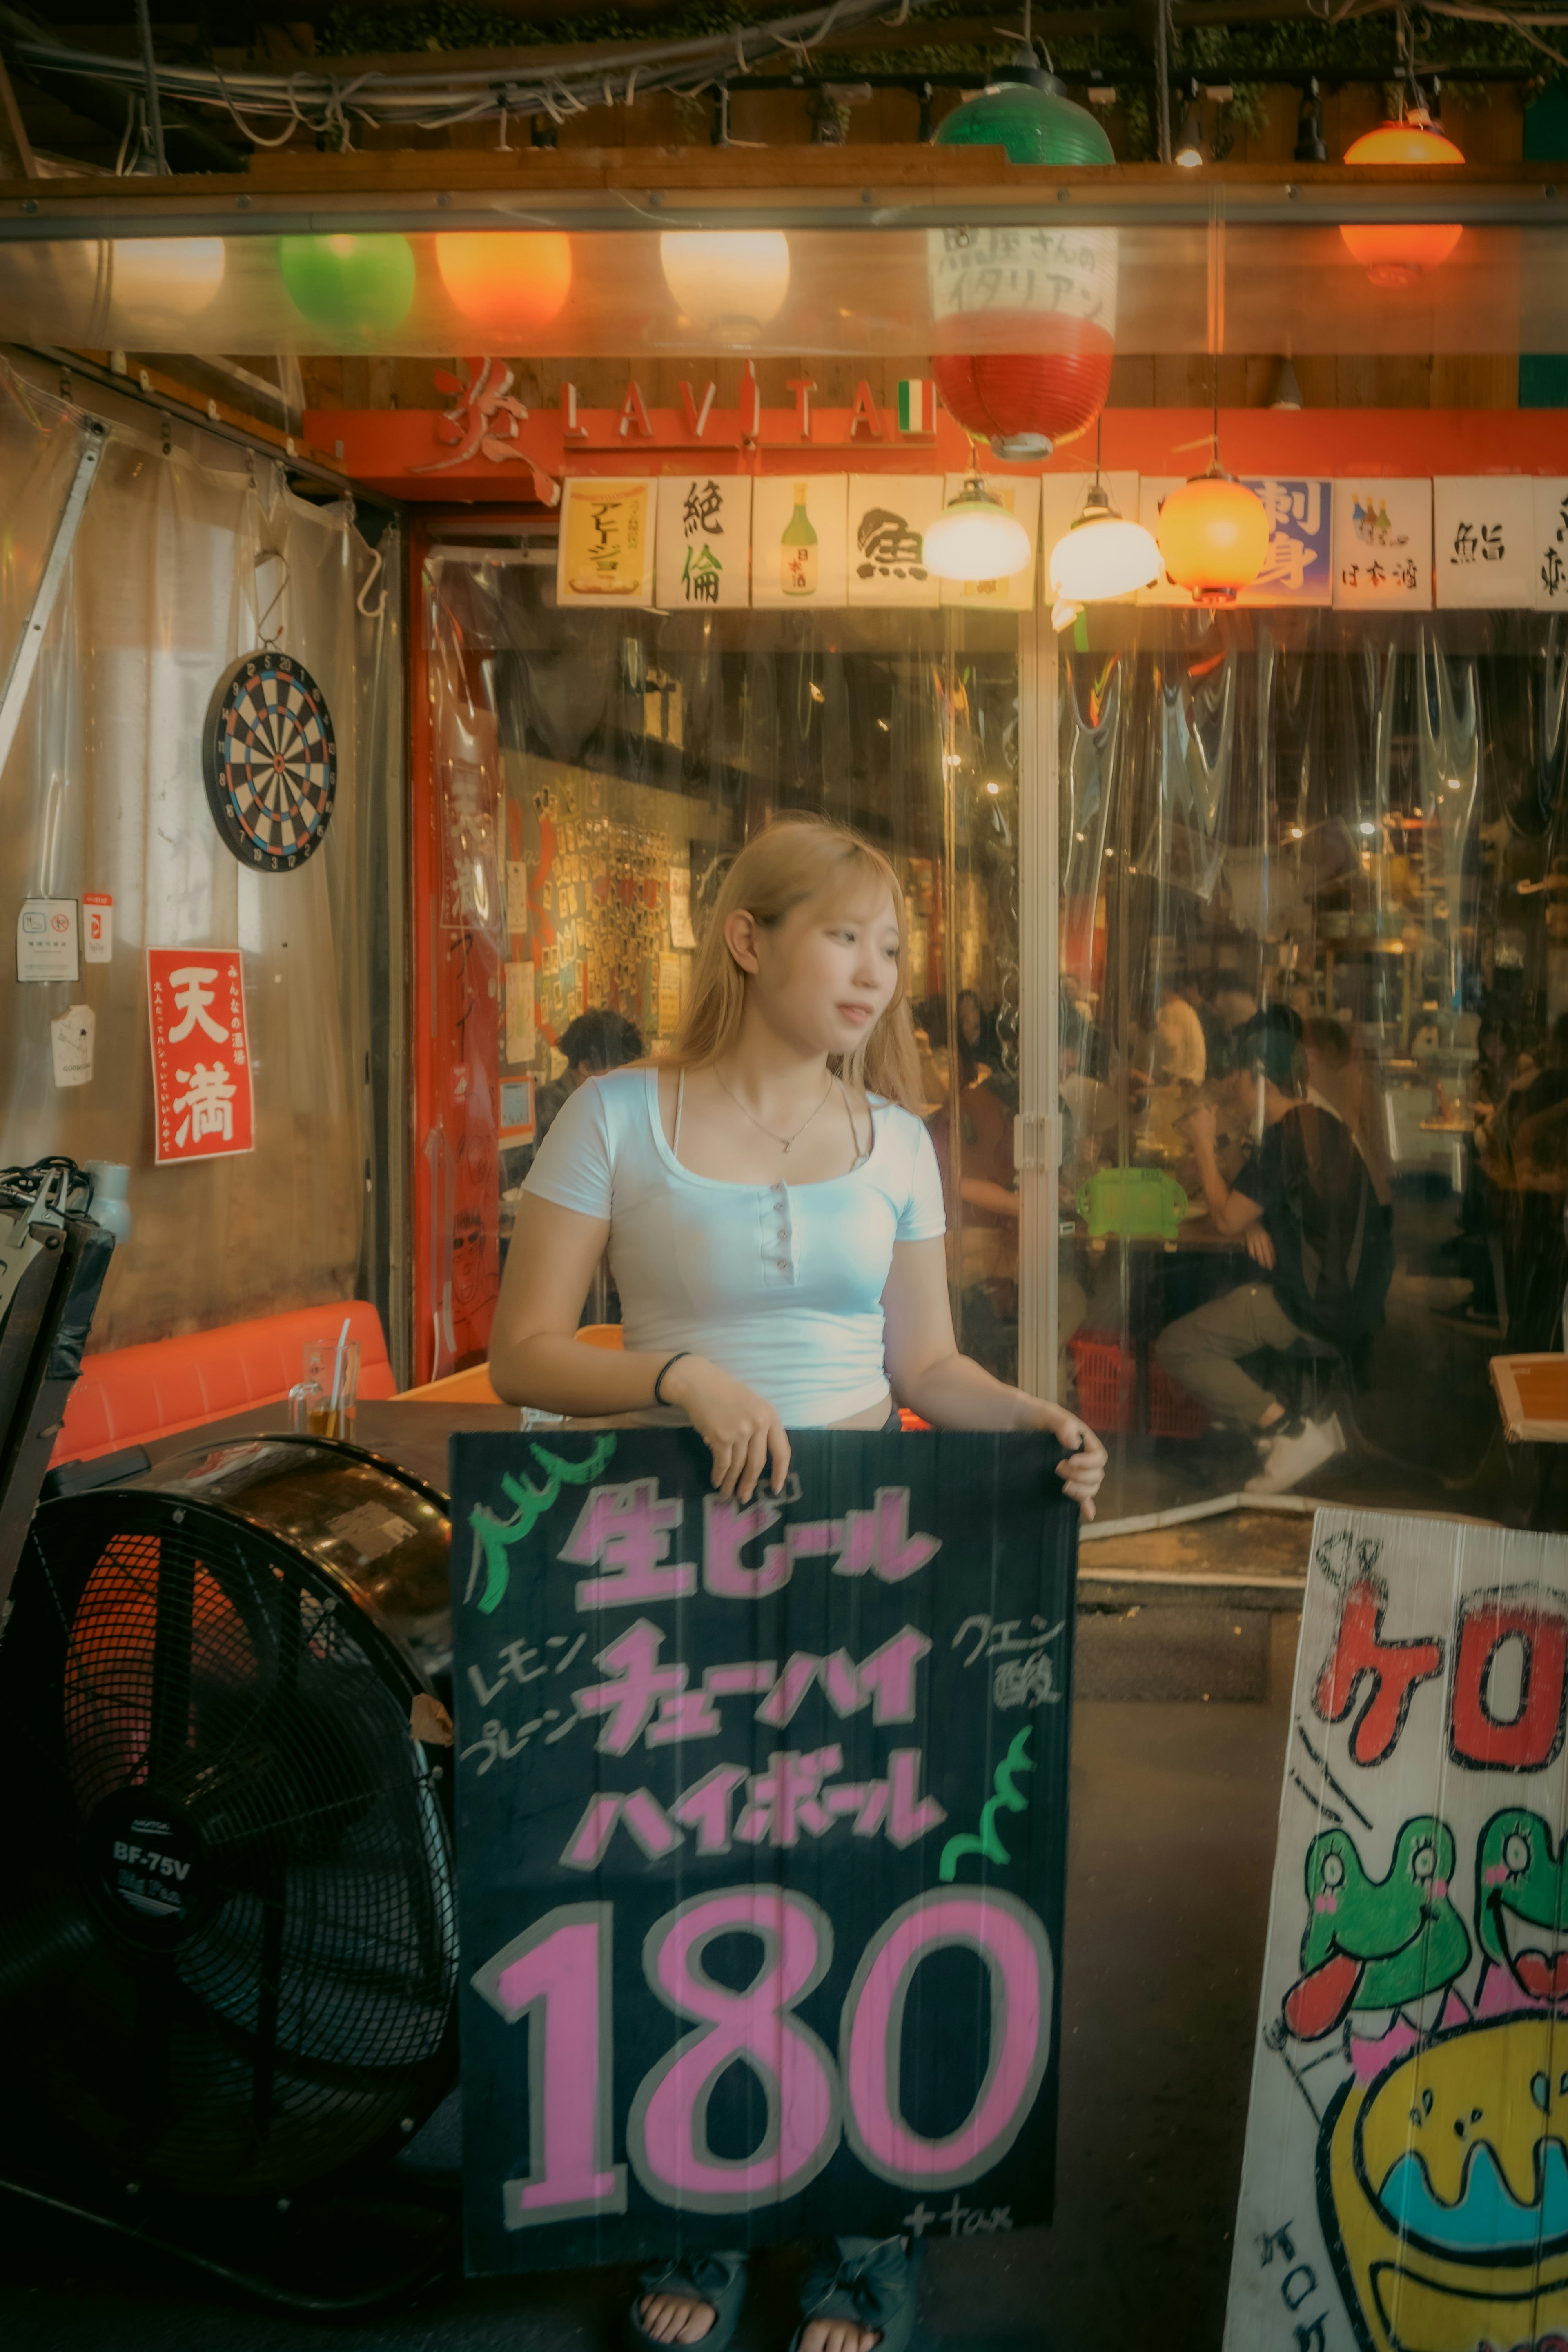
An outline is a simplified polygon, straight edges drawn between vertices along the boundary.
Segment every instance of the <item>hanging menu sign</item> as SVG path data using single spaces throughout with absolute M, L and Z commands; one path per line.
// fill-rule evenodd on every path
M 853 604 L 937 606 L 941 600 L 941 580 L 924 562 L 923 534 L 942 511 L 943 481 L 941 477 L 877 475 L 848 477 L 848 602 Z
M 1433 482 L 1435 600 L 1438 608 L 1531 608 L 1535 603 L 1537 581 L 1534 485 L 1529 478 L 1485 476 L 1477 478 L 1438 478 Z
M 1238 594 L 1237 603 L 1244 605 L 1328 606 L 1332 599 L 1331 520 L 1333 501 L 1331 482 L 1321 478 L 1247 478 L 1245 485 L 1258 496 L 1269 520 L 1269 541 L 1264 564 L 1255 582 Z
M 1333 562 L 1333 603 L 1337 608 L 1429 609 L 1432 602 L 1432 486 L 1429 479 L 1363 479 L 1339 480 L 1334 485 Z
M 665 478 L 658 482 L 657 536 L 657 602 L 665 610 L 745 608 L 750 603 L 752 478 L 744 476 Z
M 618 478 L 611 479 L 569 479 L 563 486 L 558 555 L 557 601 L 560 605 L 584 604 L 608 608 L 651 604 L 654 586 L 654 523 L 658 482 L 652 478 Z
M 760 608 L 818 605 L 842 606 L 847 600 L 847 476 L 842 474 L 818 477 L 767 476 L 755 480 L 752 504 L 752 604 Z
M 1533 482 L 1535 583 L 1535 605 L 1538 610 L 1568 609 L 1568 478 L 1538 478 Z
M 709 1452 L 694 1433 L 602 1431 L 454 1439 L 453 1583 L 468 2268 L 479 2275 L 834 2234 L 1004 2231 L 1049 2218 L 1053 2189 L 1077 1510 L 1057 1491 L 1055 1443 L 1043 1435 L 801 1433 L 784 1496 L 742 1506 L 712 1492 Z

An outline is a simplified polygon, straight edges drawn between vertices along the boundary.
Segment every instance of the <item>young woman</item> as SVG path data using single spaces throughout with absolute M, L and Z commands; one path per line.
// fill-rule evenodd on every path
M 1088 1518 L 1106 1465 L 1100 1440 L 1070 1412 L 1001 1383 L 956 1350 L 948 1304 L 941 1184 L 932 1145 L 912 1107 L 919 1100 L 902 893 L 888 860 L 853 834 L 822 823 L 776 823 L 742 851 L 725 880 L 697 960 L 689 1009 L 669 1058 L 590 1079 L 565 1101 L 534 1161 L 521 1196 L 492 1335 L 490 1376 L 503 1399 L 569 1415 L 694 1425 L 710 1450 L 714 1486 L 749 1501 L 764 1477 L 777 1493 L 789 1469 L 789 1427 L 882 1429 L 894 1416 L 893 1395 L 939 1428 L 1049 1431 L 1066 1450 L 1057 1474 Z M 900 2352 L 914 2325 L 913 2272 L 902 2246 L 850 2240 L 808 2288 L 798 2352 Z M 713 2254 L 649 2278 L 629 2317 L 632 2338 L 643 2346 L 729 2342 L 744 2294 L 744 2256 Z M 625 1320 L 625 1353 L 582 1347 L 574 1337 L 595 1268 L 607 1243 Z

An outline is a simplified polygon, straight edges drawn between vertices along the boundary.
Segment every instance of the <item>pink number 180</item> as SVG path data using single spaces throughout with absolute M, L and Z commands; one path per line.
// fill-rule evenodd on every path
M 716 2214 L 783 2200 L 800 2192 L 830 2162 L 842 2135 L 872 2174 L 909 2189 L 958 2188 L 976 2179 L 1006 2155 L 1029 2114 L 1048 2057 L 1054 1983 L 1051 1952 L 1041 1921 L 1016 1896 L 993 1891 L 937 1891 L 914 1898 L 887 1920 L 863 1953 L 842 2009 L 837 2060 L 794 2011 L 832 1966 L 834 1937 L 828 1916 L 805 1895 L 750 1884 L 678 1905 L 651 1928 L 642 1950 L 647 1982 L 663 2004 L 695 2025 L 639 2084 L 627 2116 L 627 2158 L 647 2193 L 664 2204 Z M 611 1904 L 579 1904 L 557 1908 L 475 1971 L 475 1987 L 510 2022 L 529 2019 L 530 2176 L 502 2188 L 508 2228 L 626 2210 L 626 2168 L 612 2163 Z M 986 2074 L 964 2122 L 938 2139 L 917 2134 L 902 2114 L 900 2077 L 904 2014 L 920 1962 L 954 1945 L 973 1949 L 986 1969 L 991 2000 Z M 743 2159 L 718 2156 L 708 2142 L 707 2107 L 719 2076 L 735 2061 L 746 2064 L 764 2092 L 766 2119 L 759 2146 Z M 703 1962 L 710 1940 L 740 1930 L 759 1939 L 763 1958 L 749 1987 L 740 1992 L 710 1977 Z

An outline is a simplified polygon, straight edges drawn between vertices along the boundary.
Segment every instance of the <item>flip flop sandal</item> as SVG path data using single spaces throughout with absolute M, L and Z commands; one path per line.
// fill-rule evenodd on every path
M 663 2266 L 646 2271 L 640 2278 L 638 2292 L 626 2312 L 626 2338 L 635 2352 L 726 2352 L 735 2331 L 746 2292 L 748 2258 L 744 2252 L 696 2252 Z M 661 2293 L 681 2295 L 710 2305 L 716 2315 L 712 2327 L 694 2346 L 669 2347 L 649 2334 L 640 2321 L 640 2305 L 649 2295 Z
M 816 2320 L 843 2321 L 881 2336 L 877 2352 L 907 2352 L 913 2336 L 918 2301 L 918 2252 L 901 2235 L 880 2241 L 847 2237 L 837 2240 L 837 2255 L 813 2266 L 803 2285 L 801 2296 L 802 2324 L 791 2342 L 790 2352 L 799 2352 L 805 2325 Z

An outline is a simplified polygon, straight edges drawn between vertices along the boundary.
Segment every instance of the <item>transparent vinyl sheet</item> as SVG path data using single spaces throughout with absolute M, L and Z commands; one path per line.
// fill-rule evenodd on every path
M 924 611 L 675 613 L 557 607 L 553 542 L 515 551 L 438 549 L 426 565 L 425 625 L 431 670 L 432 853 L 439 920 L 431 966 L 438 1055 L 417 1157 L 430 1278 L 421 1302 L 437 1374 L 483 1358 L 522 1177 L 568 1087 L 562 1039 L 583 1013 L 618 1015 L 616 1053 L 668 1051 L 689 987 L 696 944 L 734 853 L 775 815 L 818 814 L 858 827 L 889 853 L 908 891 L 923 1104 L 949 1184 L 950 1276 L 969 1344 L 1010 1378 L 1017 1363 L 1016 1213 L 1012 1156 L 1019 1013 L 1017 962 L 1018 623 L 1013 616 Z M 586 1320 L 614 1319 L 619 1309 L 606 1272 L 589 1294 Z M 956 1124 L 950 1116 L 952 1008 L 963 1014 Z M 992 1205 L 973 1208 L 965 1196 L 978 1180 Z
M 24 896 L 79 901 L 89 892 L 112 897 L 111 960 L 79 963 L 78 981 L 17 983 L 6 939 L 10 1012 L 0 1031 L 5 1158 L 22 1162 L 48 1152 L 129 1163 L 132 1235 L 115 1253 L 93 1327 L 94 1348 L 121 1346 L 352 1294 L 359 1274 L 365 1182 L 360 1084 L 374 976 L 361 966 L 366 945 L 359 741 L 360 674 L 373 663 L 374 626 L 354 613 L 368 559 L 347 507 L 310 508 L 284 489 L 280 471 L 258 460 L 252 477 L 205 436 L 176 427 L 171 449 L 117 424 L 110 436 L 3 779 L 14 929 Z M 202 729 L 217 680 L 264 630 L 306 664 L 324 690 L 335 725 L 339 779 L 330 831 L 320 851 L 294 872 L 254 872 L 239 865 L 210 816 L 202 777 Z M 183 1164 L 155 1166 L 146 950 L 239 948 L 254 1099 L 254 1149 Z M 68 461 L 19 432 L 16 404 L 0 404 L 0 449 L 14 530 L 46 546 L 56 520 L 38 491 L 49 473 L 63 494 Z M 78 1005 L 94 1016 L 90 1079 L 58 1084 L 50 1023 Z M 28 386 L 19 397 L 62 441 L 80 433 L 76 414 Z M 26 579 L 38 559 L 21 546 L 11 576 Z
M 1561 1345 L 1568 1167 L 1568 752 L 1562 621 L 1504 611 L 1388 622 L 1311 613 L 1205 617 L 1105 614 L 1100 644 L 1062 655 L 1058 804 L 1062 884 L 1060 1368 L 1063 1389 L 1112 1444 L 1109 1516 L 1163 1509 L 1237 1490 L 1260 1471 L 1256 1423 L 1271 1403 L 1336 1441 L 1317 1466 L 1324 1492 L 1399 1507 L 1447 1497 L 1481 1513 L 1502 1508 L 1510 1481 L 1487 1367 L 1490 1355 Z M 1300 1266 L 1281 1268 L 1209 1213 L 1189 1118 L 1212 1107 L 1221 1181 L 1246 1194 L 1268 1131 L 1299 1102 L 1309 1158 L 1285 1213 L 1306 1236 Z M 1311 1153 L 1346 1151 L 1334 1207 Z M 1370 1271 L 1352 1310 L 1338 1293 L 1386 1248 L 1385 1288 Z M 1253 1070 L 1262 1057 L 1278 1087 L 1266 1099 Z

